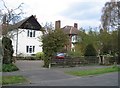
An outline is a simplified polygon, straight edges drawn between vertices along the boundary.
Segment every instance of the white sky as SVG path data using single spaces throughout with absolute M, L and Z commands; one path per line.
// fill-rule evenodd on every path
M 93 27 L 98 27 L 100 24 L 100 19 L 102 7 L 103 7 L 106 1 L 111 1 L 109 0 L 77 0 L 3 0 L 5 1 L 7 6 L 12 9 L 13 8 L 15 8 L 21 4 L 19 3 L 25 3 L 21 6 L 23 6 L 23 12 L 27 13 L 23 16 L 27 17 L 32 15 L 36 15 L 37 18 L 40 24 L 45 24 L 47 22 L 52 22 L 54 24 L 56 20 L 61 20 L 61 23 L 62 27 L 66 25 L 71 25 L 72 27 L 75 22 L 78 23 L 78 27 L 81 27 L 86 28 L 90 26 Z M 0 0 L 0 8 L 4 9 L 2 1 Z

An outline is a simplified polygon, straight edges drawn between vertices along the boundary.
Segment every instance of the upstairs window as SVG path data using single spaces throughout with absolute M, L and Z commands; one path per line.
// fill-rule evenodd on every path
M 35 37 L 35 30 L 28 30 L 27 33 L 27 37 Z
M 72 42 L 76 42 L 77 40 L 77 36 L 75 35 L 73 36 L 72 37 Z

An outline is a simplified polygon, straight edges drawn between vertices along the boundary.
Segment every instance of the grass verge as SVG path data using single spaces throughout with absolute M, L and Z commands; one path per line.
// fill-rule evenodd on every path
M 84 76 L 95 75 L 107 73 L 113 72 L 117 72 L 120 71 L 120 67 L 114 66 L 112 67 L 104 68 L 100 68 L 92 70 L 86 70 L 78 71 L 74 71 L 64 72 L 71 75 L 80 76 Z
M 28 81 L 22 76 L 3 76 L 2 79 L 2 83 L 3 85 L 12 84 L 23 83 Z

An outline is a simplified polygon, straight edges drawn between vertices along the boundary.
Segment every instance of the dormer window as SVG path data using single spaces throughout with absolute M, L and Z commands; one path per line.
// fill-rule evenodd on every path
M 35 30 L 28 30 L 27 33 L 27 37 L 35 37 Z

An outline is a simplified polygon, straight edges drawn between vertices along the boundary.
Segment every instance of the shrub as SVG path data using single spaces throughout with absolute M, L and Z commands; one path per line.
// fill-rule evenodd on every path
M 3 64 L 2 67 L 2 71 L 5 72 L 10 72 L 20 70 L 13 64 Z
M 13 62 L 13 53 L 14 53 L 11 39 L 7 37 L 3 37 L 2 39 L 2 43 L 3 53 L 3 64 L 9 64 Z
M 43 52 L 37 52 L 39 53 L 35 53 L 37 54 L 35 55 L 37 59 L 43 60 L 44 58 L 45 57 Z
M 92 44 L 88 44 L 86 47 L 85 51 L 84 56 L 96 56 L 97 54 L 97 53 L 93 45 Z

